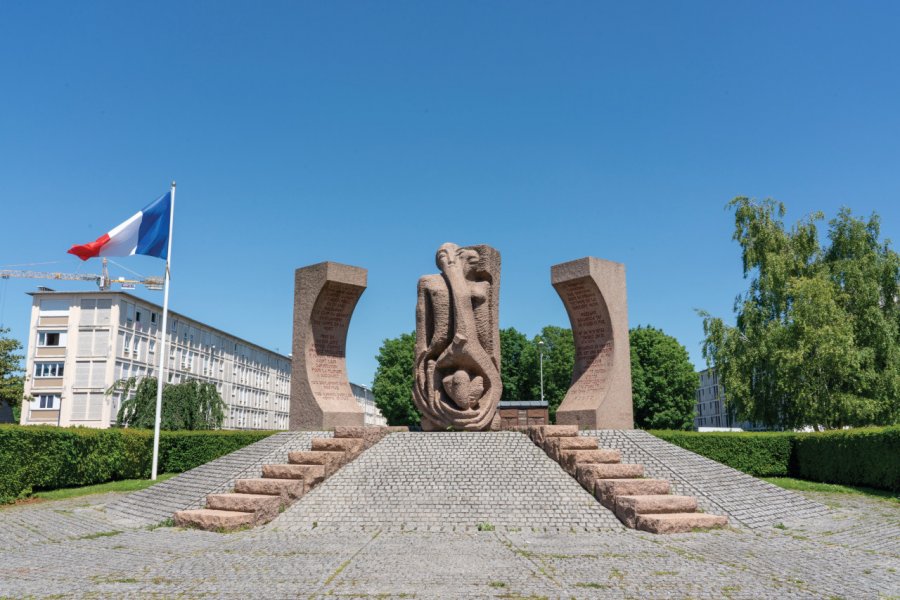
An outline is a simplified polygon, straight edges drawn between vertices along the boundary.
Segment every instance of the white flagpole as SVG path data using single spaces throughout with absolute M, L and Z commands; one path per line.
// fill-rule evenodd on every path
M 164 281 L 164 298 L 159 349 L 159 362 L 153 448 L 151 476 L 151 480 L 157 480 L 161 416 L 163 389 L 166 379 L 164 373 L 164 368 L 166 356 L 166 343 L 170 272 L 170 267 L 172 244 L 175 201 L 175 192 L 176 184 L 173 180 L 171 187 L 171 191 L 168 242 Z

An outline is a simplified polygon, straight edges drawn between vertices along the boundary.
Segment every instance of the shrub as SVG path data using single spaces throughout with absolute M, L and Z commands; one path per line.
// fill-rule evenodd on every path
M 792 453 L 791 441 L 794 433 L 766 432 L 755 433 L 723 432 L 710 432 L 706 433 L 671 431 L 651 431 L 654 435 L 669 442 L 706 457 L 746 473 L 759 477 L 786 476 L 790 475 L 790 464 Z
M 0 429 L 0 502 L 8 502 L 34 491 L 95 484 L 114 480 L 149 477 L 152 455 L 152 431 L 127 429 L 62 428 L 47 426 L 34 426 L 2 425 Z M 273 432 L 219 431 L 165 432 L 161 433 L 159 472 L 182 472 L 269 436 Z
M 863 486 L 900 492 L 900 425 L 886 428 L 865 428 L 814 433 L 796 434 L 794 441 L 794 449 L 797 477 L 813 481 Z

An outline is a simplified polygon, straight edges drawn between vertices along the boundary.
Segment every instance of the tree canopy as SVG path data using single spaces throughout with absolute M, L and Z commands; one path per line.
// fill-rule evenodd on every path
M 226 406 L 213 383 L 188 380 L 179 384 L 166 384 L 163 388 L 163 399 L 160 428 L 166 430 L 199 430 L 220 429 L 224 421 Z M 117 417 L 117 426 L 125 426 L 148 429 L 154 428 L 157 390 L 157 378 L 146 377 L 138 379 L 133 377 L 117 381 L 106 393 L 121 393 L 123 399 Z
M 16 411 L 20 405 L 23 398 L 24 379 L 20 365 L 23 356 L 17 352 L 22 349 L 22 345 L 18 340 L 5 336 L 9 332 L 9 328 L 0 328 L 0 402 L 5 402 Z
M 630 330 L 631 368 L 635 425 L 644 429 L 691 429 L 693 424 L 699 379 L 689 358 L 687 350 L 673 337 L 656 328 L 639 326 Z
M 378 363 L 372 387 L 376 405 L 389 424 L 415 426 L 420 423 L 420 416 L 413 403 L 412 398 L 414 379 L 415 333 L 404 333 L 398 337 L 384 340 L 376 358 Z
M 772 427 L 795 428 L 805 426 L 824 428 L 897 423 L 900 418 L 900 305 L 900 258 L 887 241 L 880 240 L 880 222 L 876 213 L 867 219 L 856 218 L 846 207 L 828 224 L 827 245 L 822 246 L 817 225 L 824 217 L 820 212 L 809 216 L 787 230 L 783 221 L 785 206 L 772 200 L 758 201 L 738 196 L 727 205 L 736 212 L 733 238 L 741 246 L 744 278 L 750 278 L 749 288 L 735 300 L 736 325 L 732 326 L 702 311 L 705 336 L 703 351 L 708 363 L 715 364 L 725 388 L 727 401 L 740 417 Z

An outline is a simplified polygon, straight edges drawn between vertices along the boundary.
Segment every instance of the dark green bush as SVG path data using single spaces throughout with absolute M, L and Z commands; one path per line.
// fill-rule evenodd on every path
M 7 502 L 36 491 L 95 484 L 114 480 L 149 477 L 152 455 L 152 431 L 127 429 L 62 428 L 47 426 L 34 426 L 2 425 L 0 429 L 0 502 Z M 275 432 L 217 431 L 187 431 L 183 432 L 162 432 L 160 440 L 159 472 L 182 472 L 269 436 Z
M 651 433 L 664 440 L 741 471 L 759 477 L 788 476 L 790 472 L 793 433 L 767 432 L 754 433 L 724 432 L 710 432 L 706 433 L 675 431 L 652 431 Z
M 810 433 L 740 432 L 711 432 L 651 431 L 654 435 L 674 444 L 752 475 L 761 477 L 788 476 L 814 481 L 847 485 L 863 486 L 900 492 L 900 425 L 886 428 L 863 428 Z
M 900 492 L 900 425 L 886 428 L 865 428 L 817 433 L 796 434 L 794 441 L 794 451 L 796 463 L 796 477 L 813 481 L 870 487 Z

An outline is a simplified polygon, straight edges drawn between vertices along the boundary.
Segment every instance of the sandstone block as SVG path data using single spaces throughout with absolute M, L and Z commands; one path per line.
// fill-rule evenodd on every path
M 290 464 L 307 465 L 320 465 L 324 467 L 325 477 L 329 477 L 341 467 L 346 462 L 346 453 L 337 451 L 296 451 L 288 453 L 288 461 Z
M 258 478 L 256 479 L 240 479 L 236 481 L 234 489 L 236 493 L 269 495 L 278 496 L 283 503 L 287 504 L 303 496 L 306 490 L 306 486 L 303 480 L 293 479 L 274 479 Z
M 174 516 L 175 525 L 182 527 L 193 527 L 209 531 L 227 531 L 255 525 L 255 517 L 253 513 L 221 510 L 203 509 L 177 511 Z
M 559 462 L 568 473 L 573 476 L 577 476 L 577 465 L 582 464 L 611 463 L 619 463 L 621 460 L 621 451 L 612 449 L 568 449 L 559 451 Z
M 558 437 L 562 436 L 569 437 L 578 435 L 578 429 L 577 425 L 542 425 L 534 427 L 532 438 L 537 445 L 542 446 L 546 438 L 551 437 Z
M 308 489 L 317 483 L 323 480 L 325 476 L 324 466 L 317 465 L 278 464 L 280 465 L 263 465 L 262 470 L 263 478 L 286 479 L 302 479 Z
M 348 461 L 354 458 L 363 451 L 363 441 L 355 438 L 314 438 L 311 442 L 311 450 L 316 451 L 341 451 L 347 454 Z
M 279 496 L 259 494 L 234 493 L 230 494 L 211 494 L 206 497 L 206 509 L 254 513 L 254 525 L 265 523 L 270 521 L 278 515 L 282 502 Z
M 634 528 L 638 514 L 690 513 L 697 511 L 697 499 L 691 496 L 669 495 L 645 495 L 641 496 L 616 496 L 614 513 L 627 527 Z
M 656 534 L 685 533 L 700 529 L 708 529 L 725 527 L 729 521 L 725 516 L 702 513 L 668 513 L 666 514 L 640 514 L 636 516 L 635 528 L 641 530 Z
M 586 490 L 593 493 L 597 480 L 624 479 L 634 480 L 643 477 L 643 465 L 623 464 L 588 463 L 576 466 L 576 478 Z
M 597 479 L 594 483 L 593 493 L 599 502 L 605 507 L 611 510 L 615 510 L 615 500 L 617 496 L 659 495 L 668 494 L 670 490 L 670 484 L 667 480 L 651 479 Z

